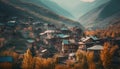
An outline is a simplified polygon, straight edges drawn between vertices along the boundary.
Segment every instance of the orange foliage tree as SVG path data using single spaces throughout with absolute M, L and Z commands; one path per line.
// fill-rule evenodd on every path
M 114 54 L 116 50 L 117 48 L 118 50 L 118 46 L 111 46 L 113 45 L 107 42 L 104 44 L 104 48 L 103 51 L 101 51 L 100 57 L 103 65 L 105 69 L 111 69 L 112 63 L 112 59 Z
M 10 56 L 14 58 L 14 62 L 15 61 L 17 60 L 19 56 L 16 52 L 12 51 L 4 51 L 0 53 L 0 56 Z
M 5 63 L 0 63 L 0 69 L 12 69 L 12 63 L 8 62 L 3 62 Z
M 94 52 L 88 52 L 86 56 L 87 58 L 89 69 L 96 69 L 96 65 L 94 61 Z
M 0 53 L 0 56 L 9 56 L 13 57 L 14 61 L 13 63 L 8 62 L 0 63 L 0 69 L 12 69 L 12 67 L 14 67 L 16 62 L 18 59 L 19 55 L 13 51 L 11 51 L 7 50 L 9 51 L 4 51 Z
M 68 66 L 58 64 L 58 65 L 55 66 L 55 69 L 70 69 L 66 67 Z
M 29 48 L 26 53 L 25 52 L 22 64 L 22 69 L 34 69 L 34 60 L 31 54 L 31 52 Z
M 78 63 L 74 65 L 74 68 L 77 69 L 77 68 L 82 69 L 88 69 L 87 64 L 88 66 L 86 56 L 86 52 L 81 50 L 78 50 L 76 53 L 76 59 Z
M 87 30 L 83 33 L 86 35 L 97 35 L 97 36 L 102 38 L 106 37 L 110 37 L 115 38 L 116 37 L 120 37 L 120 31 L 119 27 L 120 29 L 120 24 L 114 24 L 116 25 L 112 25 L 104 29 L 94 30 L 89 30 L 91 31 Z
M 35 69 L 55 69 L 55 62 L 53 58 L 47 58 L 47 59 L 39 57 L 35 57 L 34 59 L 35 63 Z

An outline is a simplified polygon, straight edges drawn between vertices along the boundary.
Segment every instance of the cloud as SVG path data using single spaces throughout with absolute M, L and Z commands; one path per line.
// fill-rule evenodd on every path
M 96 0 L 82 0 L 80 1 L 87 2 L 94 2 Z

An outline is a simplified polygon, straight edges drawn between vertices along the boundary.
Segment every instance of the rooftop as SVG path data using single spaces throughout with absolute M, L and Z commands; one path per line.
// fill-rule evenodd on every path
M 75 56 L 75 53 L 70 53 L 69 56 Z
M 99 45 L 95 45 L 86 49 L 89 50 L 102 50 L 103 48 L 103 46 Z
M 61 28 L 61 30 L 68 30 L 68 28 Z
M 67 40 L 63 40 L 62 43 L 65 44 L 69 44 L 69 41 Z
M 78 42 L 78 44 L 82 45 L 86 44 L 83 42 Z
M 47 49 L 45 49 L 41 51 L 43 53 L 47 51 Z
M 42 35 L 49 33 L 54 33 L 58 31 L 52 30 L 47 30 L 42 33 L 39 34 Z
M 82 38 L 80 39 L 84 42 L 90 39 L 97 40 L 98 40 L 98 38 L 94 36 L 88 36 L 90 37 Z
M 0 57 L 0 62 L 13 62 L 13 58 L 9 56 L 3 56 L 5 57 Z
M 28 39 L 27 42 L 29 43 L 33 43 L 35 41 L 32 39 Z
M 57 37 L 64 38 L 70 37 L 68 36 L 70 35 L 61 34 L 57 34 Z
M 97 40 L 99 39 L 95 36 L 90 36 L 90 38 L 92 38 L 93 40 Z
M 4 24 L 5 23 L 0 23 L 0 26 L 3 26 Z

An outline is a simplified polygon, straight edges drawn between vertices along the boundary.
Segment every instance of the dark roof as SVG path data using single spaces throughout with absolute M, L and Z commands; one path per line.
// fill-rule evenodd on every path
M 98 40 L 98 38 L 94 36 L 90 36 L 90 38 L 92 38 L 94 40 Z
M 61 30 L 68 30 L 68 28 L 61 28 Z
M 0 23 L 0 26 L 3 26 L 4 24 L 5 23 Z
M 0 62 L 13 62 L 13 58 L 9 56 L 5 56 L 3 57 L 4 56 L 0 57 Z

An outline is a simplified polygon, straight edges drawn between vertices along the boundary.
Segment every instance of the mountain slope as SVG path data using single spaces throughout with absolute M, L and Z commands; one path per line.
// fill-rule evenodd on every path
M 73 18 L 72 14 L 65 10 L 55 3 L 49 0 L 21 0 L 24 2 L 30 3 L 40 6 L 42 6 L 47 9 L 54 12 L 54 13 L 68 17 Z
M 88 27 L 86 28 L 90 27 L 94 27 L 92 26 L 96 23 L 94 23 L 101 12 L 104 8 L 106 4 L 103 5 L 87 13 L 81 17 L 80 16 L 79 20 L 83 26 Z
M 111 0 L 107 6 L 106 4 L 106 6 L 102 11 L 99 16 L 99 18 L 103 18 L 103 19 L 113 15 L 116 13 L 119 13 L 120 11 L 120 0 Z
M 94 9 L 88 13 L 81 17 L 80 17 L 79 21 L 85 26 L 88 28 L 88 27 L 97 28 L 103 28 L 115 23 L 120 20 L 119 17 L 120 19 L 120 6 L 119 8 L 120 4 L 120 0 L 111 0 L 111 1 L 107 3 L 102 5 L 99 7 L 95 9 Z M 85 23 L 87 24 L 84 24 Z
M 67 26 L 78 26 L 82 28 L 83 30 L 83 28 L 80 24 L 79 22 L 76 22 L 72 20 L 66 18 L 62 16 L 56 14 L 52 12 L 47 9 L 46 9 L 43 7 L 34 5 L 34 4 L 29 3 L 25 3 L 19 0 L 15 1 L 17 0 L 1 0 L 0 3 L 1 7 L 0 8 L 1 11 L 8 15 L 17 15 L 26 17 L 31 16 L 38 19 L 51 23 L 52 23 L 58 26 L 58 27 L 61 26 L 63 25 L 61 24 L 65 24 Z

